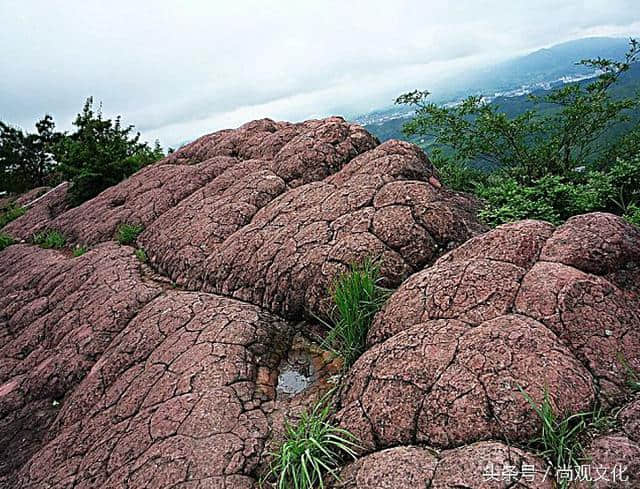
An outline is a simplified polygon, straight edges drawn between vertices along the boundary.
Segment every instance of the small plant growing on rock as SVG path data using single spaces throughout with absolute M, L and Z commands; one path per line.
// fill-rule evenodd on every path
M 324 478 L 328 475 L 337 480 L 338 476 L 336 471 L 343 459 L 348 458 L 356 459 L 356 451 L 359 447 L 356 438 L 348 431 L 334 426 L 330 420 L 331 407 L 321 400 L 310 412 L 304 412 L 296 425 L 286 424 L 284 441 L 277 451 L 271 454 L 274 458 L 269 470 L 261 482 L 262 488 L 267 480 L 271 487 L 278 489 L 309 489 L 325 487 Z
M 147 255 L 144 249 L 140 248 L 139 248 L 135 250 L 135 255 L 141 263 L 147 263 L 148 259 Z
M 578 413 L 561 419 L 554 412 L 548 391 L 545 389 L 543 401 L 539 406 L 524 390 L 520 388 L 522 394 L 542 421 L 542 430 L 540 436 L 531 442 L 534 447 L 538 449 L 539 455 L 547 459 L 555 469 L 572 469 L 581 465 L 584 458 L 584 449 L 581 441 L 584 433 L 590 425 L 589 421 L 593 418 L 594 412 Z M 561 489 L 567 487 L 568 481 L 559 481 Z
M 0 213 L 0 229 L 6 225 L 10 222 L 25 214 L 26 209 L 20 206 L 14 205 L 10 205 L 7 209 Z
M 49 230 L 38 233 L 33 236 L 33 243 L 43 248 L 47 248 L 58 249 L 62 248 L 66 243 L 66 238 L 61 232 L 54 230 Z
M 626 371 L 627 384 L 631 391 L 635 393 L 640 391 L 640 374 L 631 366 L 623 354 L 619 354 L 618 359 L 620 363 Z
M 11 245 L 15 243 L 15 240 L 9 235 L 5 233 L 1 232 L 0 233 L 0 251 L 4 250 L 6 248 Z
M 84 245 L 77 245 L 72 249 L 72 253 L 74 257 L 78 257 L 83 255 L 84 254 L 88 251 L 88 247 Z
M 130 245 L 134 243 L 138 236 L 145 228 L 141 225 L 137 225 L 133 224 L 123 223 L 117 228 L 116 238 L 118 242 L 123 245 Z
M 362 265 L 352 265 L 351 270 L 339 276 L 333 284 L 330 290 L 334 306 L 329 332 L 324 341 L 323 346 L 334 351 L 344 358 L 345 368 L 349 368 L 362 353 L 365 348 L 367 334 L 374 317 L 389 296 L 390 291 L 379 286 L 380 278 L 380 267 L 368 258 Z

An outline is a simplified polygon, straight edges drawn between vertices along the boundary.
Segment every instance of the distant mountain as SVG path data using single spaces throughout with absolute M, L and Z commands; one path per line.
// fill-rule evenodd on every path
M 452 82 L 448 91 L 432 94 L 432 100 L 438 104 L 455 103 L 470 95 L 482 95 L 504 104 L 507 99 L 522 97 L 509 106 L 523 107 L 527 105 L 523 96 L 529 93 L 546 90 L 562 84 L 577 81 L 595 76 L 595 70 L 576 64 L 583 59 L 600 57 L 618 59 L 623 57 L 628 48 L 628 39 L 599 37 L 574 40 L 538 50 L 526 55 L 471 73 L 466 77 Z M 391 106 L 359 116 L 355 120 L 383 141 L 394 138 L 404 138 L 401 131 L 403 124 L 413 115 L 413 109 L 403 106 Z M 640 88 L 640 70 L 635 69 L 624 84 L 628 87 Z M 416 87 L 421 87 L 421 82 L 416 80 Z
M 486 90 L 507 90 L 514 89 L 522 85 L 528 85 L 556 80 L 565 77 L 572 77 L 590 74 L 593 70 L 576 63 L 583 59 L 600 57 L 618 59 L 622 58 L 628 47 L 628 39 L 618 38 L 595 37 L 575 40 L 563 43 L 547 48 L 535 51 L 527 55 L 504 62 L 486 69 L 468 78 L 465 83 L 471 91 Z

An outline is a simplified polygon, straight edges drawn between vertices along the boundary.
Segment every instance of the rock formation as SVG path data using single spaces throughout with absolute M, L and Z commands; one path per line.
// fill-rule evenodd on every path
M 313 403 L 329 388 L 331 355 L 313 354 L 314 384 L 301 392 L 280 392 L 278 378 L 295 345 L 322 330 L 314 318 L 328 315 L 328 287 L 350 264 L 368 258 L 378 259 L 385 286 L 397 288 L 369 331 L 368 349 L 347 373 L 339 390 L 337 421 L 361 438 L 362 457 L 344 466 L 337 488 L 552 488 L 551 480 L 542 481 L 545 462 L 523 448 L 541 426 L 521 392 L 540 402 L 546 391 L 559 414 L 588 410 L 597 402 L 610 407 L 623 405 L 630 395 L 620 357 L 640 371 L 640 232 L 613 215 L 581 215 L 556 228 L 543 222 L 523 221 L 489 231 L 475 218 L 479 203 L 473 197 L 443 188 L 429 159 L 416 146 L 396 140 L 380 144 L 363 129 L 338 117 L 295 124 L 262 120 L 204 136 L 74 209 L 65 204 L 68 184 L 22 197 L 27 212 L 2 230 L 26 242 L 35 231 L 60 230 L 71 243 L 90 246 L 82 257 L 21 242 L 0 253 L 0 488 L 254 488 L 287 419 Z M 621 410 L 619 429 L 593 440 L 588 449 L 595 460 L 638 467 L 638 400 Z M 145 249 L 149 263 L 140 263 L 131 247 L 113 242 L 117 228 L 124 223 L 144 226 L 135 246 Z M 504 482 L 490 481 L 485 472 L 489 466 L 519 468 Z M 523 466 L 539 474 L 532 481 Z

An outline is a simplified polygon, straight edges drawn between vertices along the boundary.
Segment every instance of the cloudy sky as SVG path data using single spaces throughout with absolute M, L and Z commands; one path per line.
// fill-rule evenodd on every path
M 593 35 L 626 36 L 640 32 L 640 11 L 635 0 L 442 0 L 294 1 L 196 0 L 140 2 L 132 0 L 0 0 L 0 119 L 28 128 L 47 111 L 66 129 L 88 95 L 102 102 L 106 115 L 123 114 L 126 123 L 134 123 L 148 141 L 158 137 L 163 145 L 172 145 L 224 127 L 232 127 L 259 117 L 293 120 L 336 114 L 353 115 L 388 105 L 398 93 L 418 87 L 437 88 L 465 70 L 562 41 Z

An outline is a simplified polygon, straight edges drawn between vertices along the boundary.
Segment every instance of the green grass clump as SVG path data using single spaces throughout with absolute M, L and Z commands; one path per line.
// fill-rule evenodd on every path
M 84 254 L 88 251 L 88 247 L 83 245 L 77 245 L 73 248 L 72 252 L 74 257 L 78 257 L 83 255 Z
M 11 245 L 15 243 L 15 240 L 9 235 L 5 233 L 1 232 L 0 233 L 0 251 L 4 250 L 6 248 Z
M 296 425 L 287 424 L 285 430 L 285 440 L 276 452 L 270 453 L 274 458 L 269 470 L 261 482 L 262 488 L 267 482 L 272 488 L 281 489 L 302 489 L 325 488 L 324 478 L 328 475 L 338 480 L 337 469 L 345 458 L 356 459 L 356 451 L 359 447 L 356 439 L 350 432 L 332 425 L 330 421 L 330 406 L 320 402 L 315 405 L 311 412 L 304 412 Z
M 43 248 L 48 248 L 59 249 L 63 247 L 66 243 L 66 238 L 61 232 L 54 230 L 48 230 L 50 231 L 45 231 L 35 234 L 33 238 L 33 243 Z
M 144 249 L 140 248 L 139 248 L 135 250 L 135 255 L 141 263 L 147 263 L 148 259 L 147 255 Z
M 10 205 L 4 212 L 0 213 L 0 228 L 4 227 L 5 225 L 21 216 L 25 214 L 26 209 L 20 206 Z
M 588 428 L 602 425 L 606 420 L 598 413 L 594 418 L 594 412 L 577 413 L 567 417 L 561 418 L 557 416 L 553 409 L 548 391 L 545 389 L 543 401 L 539 406 L 524 390 L 520 389 L 522 394 L 542 421 L 542 430 L 540 436 L 531 442 L 532 446 L 537 449 L 539 455 L 547 459 L 555 469 L 573 469 L 580 466 L 585 458 L 582 442 L 585 432 Z M 561 488 L 567 487 L 568 480 L 558 480 Z
M 323 342 L 323 346 L 334 351 L 344 358 L 345 368 L 349 368 L 362 353 L 365 349 L 367 333 L 374 317 L 389 296 L 390 291 L 379 286 L 380 278 L 380 271 L 379 266 L 367 258 L 361 265 L 352 265 L 351 270 L 339 276 L 334 282 L 330 290 L 334 305 L 329 332 Z
M 619 353 L 618 358 L 620 363 L 625 370 L 627 379 L 627 385 L 631 391 L 635 393 L 640 391 L 640 375 L 628 362 L 624 355 L 620 354 Z
M 130 245 L 134 243 L 138 236 L 145 228 L 141 225 L 137 225 L 133 224 L 123 223 L 118 228 L 116 234 L 116 238 L 119 243 L 123 245 Z

